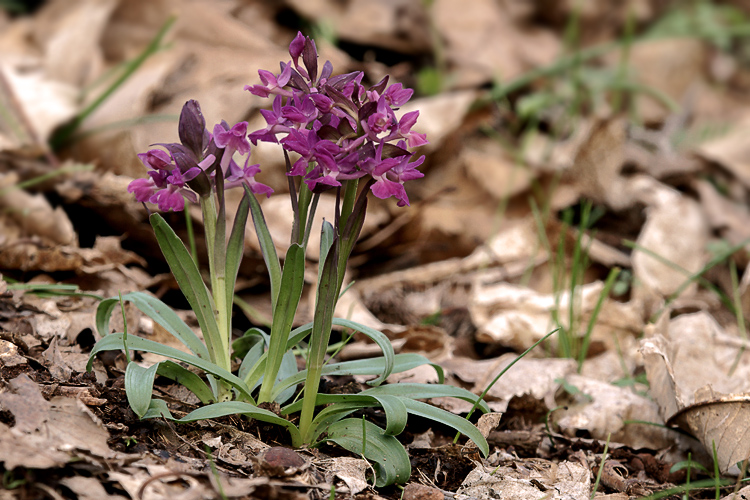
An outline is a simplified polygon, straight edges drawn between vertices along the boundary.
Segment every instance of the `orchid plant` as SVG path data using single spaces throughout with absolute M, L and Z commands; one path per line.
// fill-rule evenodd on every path
M 442 371 L 435 365 L 441 384 L 403 384 L 381 385 L 390 374 L 431 363 L 419 354 L 396 354 L 384 333 L 333 315 L 342 292 L 347 263 L 364 222 L 369 192 L 380 199 L 395 198 L 399 207 L 410 204 L 403 183 L 424 176 L 418 169 L 425 159 L 407 150 L 427 143 L 425 135 L 413 131 L 419 111 L 397 115 L 396 110 L 410 99 L 413 92 L 399 84 L 388 85 L 388 77 L 366 89 L 362 71 L 334 76 L 330 61 L 319 70 L 315 42 L 299 33 L 289 45 L 290 61 L 280 63 L 280 74 L 259 70 L 261 84 L 244 87 L 256 96 L 273 98 L 271 109 L 261 111 L 268 126 L 249 134 L 246 121 L 231 126 L 223 121 L 209 132 L 197 101 L 185 103 L 179 121 L 179 143 L 163 144 L 138 156 L 148 169 L 148 177 L 131 182 L 129 189 L 138 201 L 156 204 L 163 211 L 182 211 L 186 202 L 201 204 L 211 282 L 207 286 L 184 243 L 157 212 L 149 217 L 164 256 L 197 318 L 204 342 L 165 303 L 140 291 L 102 301 L 97 311 L 97 329 L 102 337 L 92 350 L 89 367 L 97 353 L 107 350 L 139 350 L 172 358 L 146 368 L 130 360 L 125 371 L 125 389 L 131 408 L 141 418 L 161 417 L 181 422 L 238 414 L 286 427 L 294 447 L 312 446 L 324 439 L 374 461 L 377 486 L 406 481 L 411 473 L 408 456 L 395 436 L 404 430 L 409 413 L 452 426 L 473 440 L 486 456 L 489 445 L 469 421 L 419 400 L 435 397 L 457 397 L 471 402 L 486 411 L 488 406 L 467 390 L 442 384 Z M 251 216 L 268 272 L 273 315 L 270 333 L 254 327 L 233 341 L 231 317 L 235 284 L 243 251 L 245 225 Z M 261 167 L 250 163 L 251 147 L 261 141 L 279 143 L 283 149 L 294 218 L 290 242 L 282 266 L 256 196 L 270 196 L 274 190 L 256 180 Z M 335 221 L 322 221 L 313 322 L 293 329 L 293 320 L 303 292 L 306 251 L 320 194 L 331 189 L 336 194 Z M 110 318 L 115 308 L 127 299 L 181 342 L 190 353 L 124 332 L 110 333 Z M 379 358 L 341 362 L 329 359 L 329 342 L 333 326 L 355 330 L 371 338 L 383 351 Z M 164 401 L 151 397 L 156 374 L 170 378 L 190 389 L 205 406 L 177 419 Z M 325 394 L 318 391 L 322 376 L 371 375 L 370 388 L 356 394 Z M 245 190 L 228 235 L 225 191 L 236 187 Z M 349 415 L 368 407 L 380 407 L 386 415 L 385 428 Z M 293 349 L 305 353 L 305 369 L 299 372 Z M 280 403 L 280 411 L 271 411 L 268 403 Z

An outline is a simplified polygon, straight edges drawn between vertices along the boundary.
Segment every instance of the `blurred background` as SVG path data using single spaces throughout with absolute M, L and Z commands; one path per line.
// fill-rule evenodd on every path
M 466 288 L 449 299 L 444 290 L 415 310 L 397 306 L 409 289 L 423 292 L 438 283 L 470 282 L 482 268 L 495 268 L 496 278 L 545 294 L 604 279 L 617 266 L 616 292 L 619 302 L 639 301 L 637 317 L 645 322 L 661 299 L 676 291 L 684 276 L 665 261 L 694 273 L 722 249 L 733 248 L 750 237 L 747 205 L 750 182 L 750 144 L 745 137 L 750 118 L 750 3 L 745 1 L 591 0 L 383 0 L 187 1 L 165 0 L 0 1 L 0 268 L 7 280 L 66 282 L 107 295 L 144 287 L 166 297 L 175 290 L 147 222 L 148 211 L 125 191 L 130 180 L 146 175 L 136 155 L 155 143 L 177 141 L 177 116 L 186 99 L 198 99 L 208 123 L 248 121 L 250 131 L 265 126 L 258 110 L 270 103 L 243 90 L 244 85 L 259 83 L 258 68 L 278 72 L 279 61 L 288 61 L 287 45 L 298 31 L 315 38 L 322 60 L 331 60 L 337 73 L 364 70 L 366 83 L 375 83 L 387 74 L 416 92 L 402 111 L 421 110 L 417 130 L 427 134 L 425 178 L 408 184 L 411 208 L 374 200 L 361 241 L 352 260 L 352 276 L 362 280 L 391 275 L 385 282 L 367 281 L 360 294 L 368 310 L 387 323 L 409 324 L 446 309 L 466 306 Z M 262 322 L 266 278 L 254 235 L 249 230 L 240 286 L 256 322 Z M 265 143 L 254 149 L 253 159 L 262 166 L 261 180 L 282 194 L 286 188 L 281 151 Z M 282 243 L 288 235 L 288 202 L 277 196 L 263 202 L 271 227 Z M 183 234 L 199 217 L 195 211 L 168 217 Z M 414 268 L 421 277 L 407 286 L 396 272 Z M 711 279 L 731 292 L 729 267 Z M 740 272 L 748 262 L 744 252 L 730 252 Z M 594 238 L 582 242 L 574 228 L 589 229 Z M 634 244 L 649 248 L 656 256 L 633 253 Z M 381 292 L 400 282 L 395 298 Z M 587 261 L 574 260 L 583 244 Z

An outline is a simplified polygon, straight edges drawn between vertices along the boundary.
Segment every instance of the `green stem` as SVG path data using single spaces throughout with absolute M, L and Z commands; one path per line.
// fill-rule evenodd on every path
M 217 322 L 220 337 L 215 354 L 216 358 L 211 361 L 231 372 L 231 363 L 229 353 L 229 348 L 231 331 L 225 290 L 226 286 L 225 267 L 217 264 L 216 246 L 217 214 L 215 193 L 212 191 L 209 196 L 201 197 L 200 202 L 203 218 L 211 284 L 211 290 L 216 308 L 214 312 Z M 220 381 L 221 388 L 219 400 L 226 400 L 231 399 L 231 391 L 228 385 Z

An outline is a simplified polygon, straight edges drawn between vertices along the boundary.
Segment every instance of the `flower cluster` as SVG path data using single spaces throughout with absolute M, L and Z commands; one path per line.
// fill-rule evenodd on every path
M 289 46 L 291 61 L 281 64 L 281 72 L 277 75 L 264 70 L 259 71 L 262 85 L 249 85 L 244 88 L 260 98 L 274 96 L 271 110 L 261 111 L 267 123 L 267 128 L 249 134 L 249 139 L 256 145 L 258 141 L 279 142 L 286 151 L 297 153 L 300 157 L 287 175 L 302 177 L 310 189 L 315 192 L 341 185 L 341 181 L 369 176 L 373 179 L 372 193 L 379 198 L 396 197 L 399 206 L 409 205 L 409 201 L 403 186 L 404 182 L 424 176 L 417 169 L 424 160 L 424 155 L 412 162 L 412 154 L 406 148 L 427 144 L 426 136 L 412 130 L 418 116 L 418 111 L 406 113 L 399 119 L 394 111 L 409 100 L 414 92 L 398 84 L 388 85 L 388 76 L 370 88 L 362 86 L 363 72 L 355 72 L 332 77 L 333 66 L 327 60 L 318 75 L 318 56 L 314 41 L 299 33 Z
M 428 144 L 425 135 L 412 131 L 420 112 L 412 111 L 398 118 L 395 111 L 411 98 L 413 91 L 398 84 L 388 85 L 388 77 L 366 89 L 362 84 L 363 72 L 356 72 L 334 76 L 331 63 L 327 61 L 318 75 L 318 56 L 314 41 L 299 32 L 288 48 L 292 61 L 282 63 L 279 75 L 263 70 L 258 71 L 262 84 L 245 86 L 246 90 L 260 97 L 273 97 L 272 109 L 260 111 L 267 122 L 266 128 L 247 134 L 247 122 L 241 122 L 231 127 L 224 121 L 208 132 L 197 101 L 189 101 L 183 108 L 179 125 L 180 143 L 158 144 L 166 150 L 152 149 L 137 156 L 149 170 L 147 178 L 133 180 L 128 189 L 138 201 L 156 203 L 161 210 L 184 210 L 184 198 L 192 201 L 216 188 L 217 171 L 221 171 L 225 189 L 245 184 L 255 193 L 270 195 L 273 189 L 254 180 L 260 170 L 258 165 L 249 165 L 251 142 L 256 145 L 258 141 L 280 143 L 285 150 L 300 155 L 286 175 L 301 177 L 313 193 L 342 185 L 342 181 L 370 176 L 372 194 L 383 199 L 394 196 L 401 207 L 409 204 L 403 182 L 424 176 L 416 169 L 424 162 L 424 155 L 411 162 L 413 154 L 406 149 Z M 246 157 L 242 166 L 233 159 L 235 153 Z
M 197 101 L 191 100 L 184 105 L 179 122 L 180 143 L 158 144 L 166 150 L 152 149 L 137 156 L 149 170 L 147 178 L 136 179 L 130 183 L 128 189 L 138 201 L 156 203 L 161 211 L 182 211 L 185 198 L 196 203 L 199 195 L 205 195 L 216 189 L 217 172 L 221 172 L 224 188 L 228 189 L 245 184 L 255 193 L 270 195 L 274 191 L 269 187 L 256 181 L 255 177 L 260 171 L 259 165 L 249 165 L 251 145 L 247 137 L 247 122 L 241 122 L 231 127 L 224 121 L 214 126 L 213 133 L 209 132 Z M 242 167 L 234 159 L 235 153 L 245 157 Z

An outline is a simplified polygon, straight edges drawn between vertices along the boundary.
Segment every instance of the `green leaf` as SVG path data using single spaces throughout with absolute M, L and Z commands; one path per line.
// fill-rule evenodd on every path
M 152 399 L 148 410 L 141 419 L 160 418 L 164 418 L 170 420 L 175 420 L 170 411 L 165 401 L 158 399 Z
M 407 397 L 411 399 L 428 399 L 440 397 L 452 397 L 475 403 L 480 397 L 465 389 L 459 387 L 442 384 L 395 383 L 368 389 L 358 394 L 367 395 L 390 395 L 403 397 Z M 490 407 L 482 400 L 478 406 L 485 413 L 490 411 Z
M 184 386 L 196 395 L 203 404 L 208 404 L 214 402 L 214 398 L 210 388 L 206 384 L 199 376 L 180 365 L 166 359 L 158 364 L 157 374 L 173 380 L 175 382 Z
M 379 377 L 367 383 L 370 385 L 380 385 L 393 372 L 395 355 L 389 338 L 381 332 L 372 328 L 347 319 L 339 318 L 334 318 L 332 323 L 337 326 L 348 328 L 359 332 L 367 336 L 378 345 L 381 349 L 385 363 L 384 368 Z M 442 369 L 438 372 L 442 377 Z
M 405 428 L 408 419 L 407 408 L 400 397 L 388 395 L 373 395 L 374 399 L 376 399 L 386 414 L 386 423 L 385 434 L 393 436 L 400 434 Z
M 290 433 L 295 446 L 299 446 L 299 433 L 294 424 L 270 411 L 258 407 L 249 403 L 238 401 L 227 401 L 208 405 L 197 409 L 180 419 L 174 419 L 178 422 L 184 423 L 213 418 L 217 418 L 229 415 L 241 414 L 257 420 L 285 427 Z
M 189 253 L 184 244 L 159 214 L 151 214 L 150 219 L 160 247 L 180 288 L 195 314 L 206 341 L 211 360 L 215 361 L 222 366 L 229 366 L 228 352 L 224 352 L 221 336 L 214 314 L 215 305 L 203 280 Z
M 169 333 L 181 342 L 195 354 L 205 359 L 209 359 L 209 353 L 202 341 L 182 319 L 168 306 L 157 298 L 143 292 L 132 292 L 122 296 L 123 300 L 131 302 L 141 311 L 161 326 Z M 102 301 L 97 308 L 96 315 L 96 324 L 97 330 L 102 337 L 106 337 L 109 333 L 109 325 L 112 312 L 119 304 L 119 297 L 112 297 Z
M 321 375 L 334 375 L 338 376 L 355 375 L 378 375 L 382 374 L 386 366 L 386 362 L 384 358 L 373 358 L 349 361 L 339 363 L 329 364 L 323 367 Z M 393 373 L 399 373 L 422 365 L 429 364 L 435 368 L 441 380 L 443 379 L 443 373 L 442 368 L 437 365 L 431 363 L 428 359 L 421 355 L 414 353 L 399 354 L 394 356 Z M 300 383 L 305 380 L 307 370 L 303 370 L 293 376 L 288 378 L 278 385 L 274 390 L 279 391 Z
M 144 368 L 134 362 L 130 362 L 127 366 L 124 378 L 124 382 L 127 399 L 132 410 L 141 418 L 145 415 L 150 405 L 152 397 L 154 379 L 158 368 L 158 363 L 153 365 L 148 368 Z
M 362 454 L 368 459 L 375 462 L 374 467 L 376 474 L 376 486 L 382 487 L 396 483 L 403 484 L 409 479 L 411 472 L 409 457 L 405 449 L 395 437 L 388 435 L 379 427 L 367 421 L 363 422 L 358 419 L 348 418 L 332 424 L 328 427 L 328 434 L 327 441 L 333 442 L 355 454 Z M 363 436 L 363 424 L 366 429 Z
M 407 398 L 403 398 L 402 400 L 407 409 L 408 413 L 419 416 L 450 426 L 468 437 L 477 445 L 486 458 L 489 453 L 489 446 L 485 439 L 476 427 L 469 421 L 454 414 L 423 402 Z
M 282 363 L 281 363 L 277 378 L 277 382 L 284 380 L 296 374 L 298 370 L 296 357 L 292 351 L 287 351 L 282 359 Z M 290 387 L 273 398 L 276 403 L 282 404 L 289 400 L 296 392 L 296 387 Z
M 329 222 L 324 220 L 322 226 L 321 232 L 319 262 L 318 279 L 320 282 L 326 258 L 333 244 L 335 235 L 333 226 Z
M 357 331 L 367 336 L 377 344 L 381 349 L 385 363 L 383 371 L 371 374 L 379 375 L 377 379 L 367 382 L 371 385 L 377 385 L 381 383 L 393 372 L 394 366 L 394 353 L 392 345 L 390 341 L 386 335 L 374 329 L 350 320 L 339 318 L 333 318 L 332 325 L 343 327 Z M 292 331 L 287 345 L 287 349 L 291 349 L 304 339 L 312 329 L 313 323 L 308 323 Z M 442 384 L 442 369 L 434 365 L 438 371 Z
M 244 380 L 251 370 L 258 362 L 264 354 L 268 336 L 261 330 L 257 328 L 251 328 L 245 332 L 243 336 L 233 342 L 234 356 L 243 358 L 238 373 L 238 377 Z M 254 386 L 249 388 L 253 390 Z
M 304 284 L 304 272 L 305 260 L 304 249 L 296 243 L 290 246 L 287 252 L 282 273 L 280 290 L 274 313 L 263 383 L 261 387 L 259 398 L 260 402 L 272 401 L 271 396 L 274 383 L 278 375 L 278 371 L 284 355 L 287 351 L 286 346 L 288 337 L 301 296 Z
M 245 383 L 230 372 L 211 362 L 163 344 L 131 335 L 127 339 L 129 349 L 154 353 L 183 362 L 201 369 L 210 374 L 226 382 L 239 390 L 243 397 L 250 401 L 253 400 Z M 87 371 L 91 371 L 91 365 L 96 354 L 103 351 L 122 350 L 123 346 L 123 333 L 113 333 L 99 340 L 92 350 L 87 366 Z
M 307 371 L 303 397 L 303 405 L 300 416 L 300 431 L 305 442 L 310 442 L 314 439 L 312 424 L 322 369 L 324 365 L 326 353 L 329 343 L 334 310 L 338 296 L 337 287 L 337 267 L 338 247 L 335 236 L 328 249 L 324 246 L 328 244 L 326 234 L 326 225 L 324 222 L 321 237 L 320 255 L 326 254 L 325 261 L 321 268 L 317 288 L 312 332 L 309 339 L 309 348 L 306 363 Z
M 281 267 L 271 235 L 266 223 L 261 207 L 254 195 L 247 185 L 243 185 L 250 204 L 250 210 L 254 226 L 256 232 L 263 257 L 269 274 L 271 289 L 272 309 L 275 311 L 281 285 L 282 274 Z
M 249 194 L 245 193 L 239 204 L 228 243 L 226 253 L 226 270 L 225 274 L 227 282 L 226 291 L 226 304 L 232 305 L 234 297 L 234 288 L 243 254 L 245 229 L 247 222 L 249 211 Z

